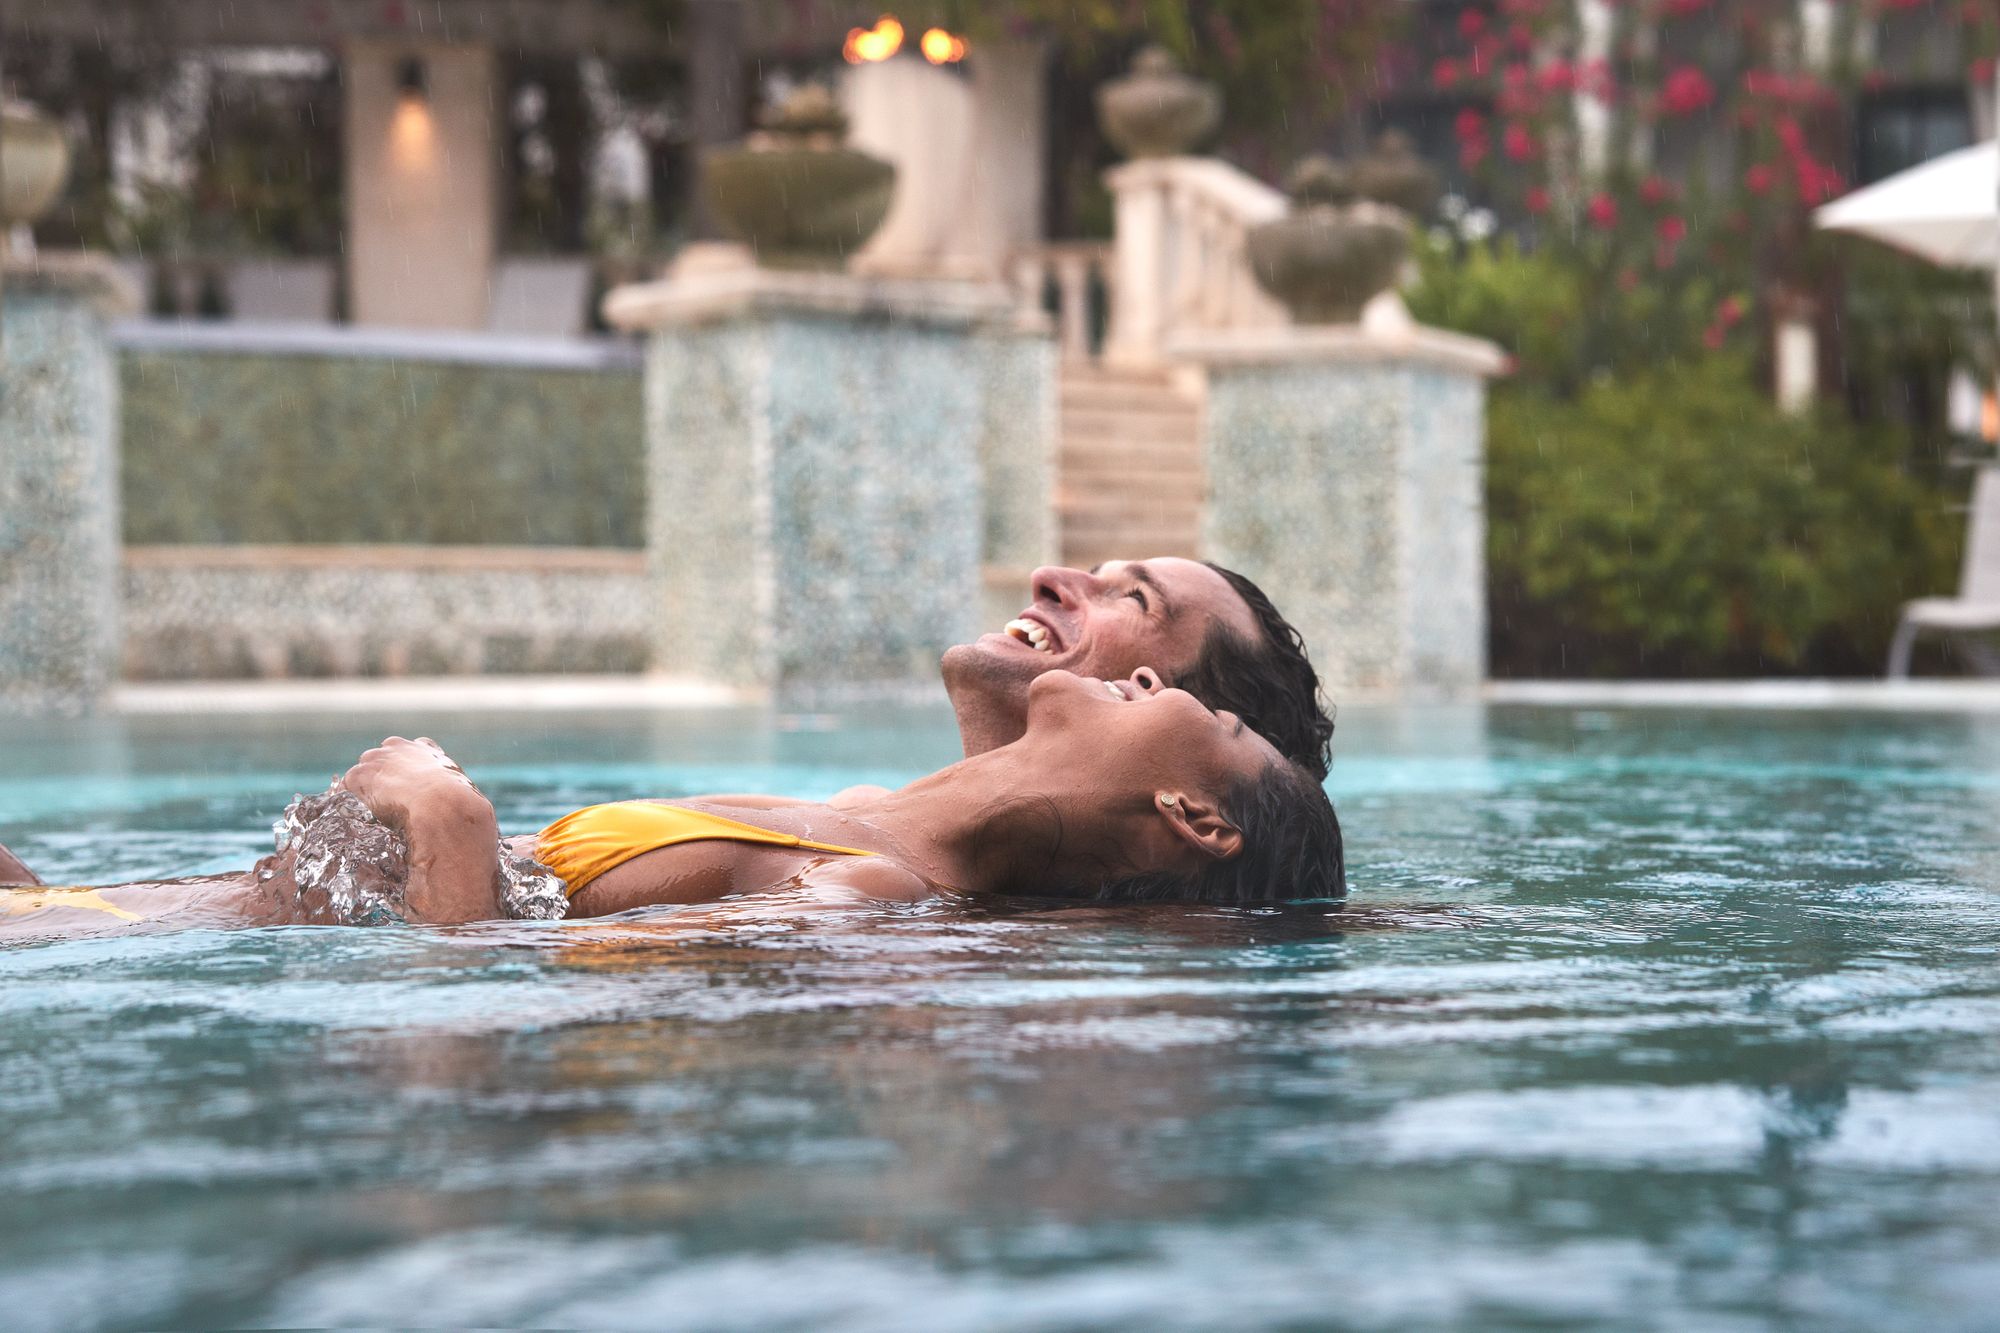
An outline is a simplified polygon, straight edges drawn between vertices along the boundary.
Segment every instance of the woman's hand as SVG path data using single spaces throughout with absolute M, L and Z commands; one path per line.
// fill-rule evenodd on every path
M 384 822 L 403 832 L 413 819 L 420 820 L 454 805 L 484 800 L 460 767 L 430 738 L 407 739 L 393 735 L 360 756 L 335 785 L 358 796 Z
M 495 883 L 498 867 L 498 826 L 491 804 L 454 761 L 431 739 L 391 737 L 365 753 L 335 784 L 359 797 L 378 819 L 402 835 L 409 848 L 410 874 L 405 896 L 412 919 L 437 923 L 490 919 L 499 914 Z

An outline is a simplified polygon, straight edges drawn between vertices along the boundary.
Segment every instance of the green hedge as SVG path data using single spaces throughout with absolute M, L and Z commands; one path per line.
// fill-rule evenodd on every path
M 644 543 L 642 378 L 636 368 L 598 370 L 452 364 L 345 357 L 138 349 L 121 353 L 123 530 L 127 543 L 381 543 L 638 547 Z
M 1518 383 L 1497 388 L 1489 421 L 1490 582 L 1495 672 L 1504 675 L 1696 676 L 1773 673 L 1877 673 L 1903 600 L 1952 590 L 1961 521 L 1941 491 L 1900 471 L 1898 441 L 1885 430 L 1864 430 L 1833 413 L 1791 418 L 1776 411 L 1736 357 L 1718 356 L 1595 382 L 1569 400 Z
M 1675 278 L 1601 271 L 1581 246 L 1526 251 L 1505 241 L 1492 247 L 1420 246 L 1423 279 L 1409 299 L 1418 319 L 1495 340 L 1514 354 L 1515 372 L 1494 386 L 1488 427 L 1489 582 L 1493 671 L 1499 675 L 1673 676 L 1879 673 L 1902 601 L 1953 590 L 1962 524 L 1948 482 L 1935 483 L 1937 444 L 1903 426 L 1858 423 L 1835 403 L 1806 418 L 1784 416 L 1758 385 L 1750 358 L 1758 341 L 1753 303 L 1697 272 Z

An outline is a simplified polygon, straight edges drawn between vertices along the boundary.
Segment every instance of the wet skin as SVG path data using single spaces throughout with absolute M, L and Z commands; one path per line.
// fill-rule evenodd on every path
M 1279 761 L 1273 748 L 1229 713 L 1214 714 L 1191 695 L 1147 681 L 1105 682 L 1054 670 L 1031 685 L 1023 738 L 848 809 L 800 804 L 763 812 L 695 800 L 683 803 L 776 831 L 877 853 L 863 858 L 709 839 L 642 853 L 585 886 L 571 901 L 572 917 L 600 916 L 650 905 L 706 903 L 783 889 L 792 907 L 914 900 L 951 890 L 974 893 L 1057 886 L 1155 870 L 1189 873 L 1241 850 L 1242 836 L 1218 808 L 1230 783 Z M 449 923 L 496 918 L 497 835 L 490 803 L 433 741 L 392 738 L 364 754 L 340 781 L 408 842 L 412 870 L 407 900 L 414 922 Z M 287 857 L 280 854 L 241 876 L 101 889 L 107 902 L 153 919 L 148 924 L 274 924 L 315 920 L 310 904 L 300 905 Z M 123 924 L 107 914 L 58 905 L 36 913 L 38 929 L 68 933 L 69 917 L 93 932 Z M 531 852 L 533 835 L 514 843 Z
M 1060 669 L 1091 678 L 1172 684 L 1197 660 L 1210 627 L 1220 624 L 1253 639 L 1259 631 L 1250 609 L 1221 576 L 1199 563 L 1175 557 L 1109 562 L 1090 570 L 1044 566 L 1031 575 L 1032 601 L 1018 617 L 1045 631 L 1051 651 L 1042 651 L 1003 631 L 948 649 L 940 666 L 960 730 L 964 754 L 985 753 L 1020 738 L 1026 727 L 1029 687 L 1041 674 Z M 464 918 L 465 907 L 482 890 L 455 880 L 438 886 L 441 916 Z M 706 799 L 738 811 L 782 809 L 798 803 L 791 798 L 727 793 Z M 462 827 L 435 835 L 443 857 L 459 864 L 477 841 L 478 830 Z M 39 882 L 28 868 L 0 847 L 0 884 Z M 848 809 L 886 794 L 883 788 L 861 787 L 839 793 L 830 804 Z M 394 792 L 358 793 L 366 800 L 393 804 L 407 798 Z M 350 772 L 351 783 L 371 780 Z M 483 824 L 476 810 L 464 817 Z M 366 754 L 357 769 L 370 765 Z
M 1219 800 L 1231 781 L 1281 761 L 1270 745 L 1230 713 L 1215 714 L 1187 693 L 1133 680 L 1108 689 L 1102 681 L 1054 670 L 1036 678 L 1030 690 L 1026 732 L 1010 745 L 962 761 L 903 789 L 845 806 L 799 804 L 758 811 L 702 801 L 675 802 L 806 838 L 874 851 L 877 857 L 857 858 L 717 841 L 689 843 L 641 854 L 587 885 L 573 899 L 572 916 L 601 915 L 659 903 L 705 902 L 783 885 L 822 889 L 829 903 L 871 898 L 911 901 L 949 888 L 974 893 L 1070 884 L 1151 870 L 1196 872 L 1207 858 L 1237 855 L 1242 836 L 1220 813 Z
M 1031 576 L 1032 601 L 1017 617 L 1046 633 L 1047 652 L 999 630 L 948 650 L 940 665 L 968 756 L 1017 740 L 1025 728 L 1029 685 L 1039 674 L 1058 669 L 1107 680 L 1126 679 L 1147 668 L 1171 686 L 1195 664 L 1212 627 L 1220 625 L 1252 640 L 1261 631 L 1249 607 L 1220 574 L 1198 562 L 1171 556 L 1131 561 L 1111 561 L 1088 571 L 1062 567 L 1042 567 Z
M 94 888 L 59 886 L 48 888 L 0 886 L 0 942 L 17 943 L 91 935 L 211 927 L 332 923 L 323 906 L 302 900 L 291 874 L 291 857 L 275 855 L 261 859 L 250 871 Z
M 1050 566 L 1036 569 L 1030 579 L 1032 601 L 1016 618 L 1038 627 L 1047 636 L 1047 651 L 997 629 L 946 651 L 940 666 L 966 757 L 987 752 L 1020 738 L 1026 726 L 1029 687 L 1039 675 L 1059 669 L 1102 680 L 1144 679 L 1168 685 L 1185 676 L 1198 660 L 1209 631 L 1218 624 L 1254 641 L 1262 631 L 1248 605 L 1223 577 L 1202 563 L 1177 557 L 1109 561 L 1090 570 Z M 708 798 L 740 808 L 775 809 L 794 804 L 790 799 L 738 793 Z M 830 804 L 844 809 L 885 794 L 880 787 L 855 787 L 836 795 Z

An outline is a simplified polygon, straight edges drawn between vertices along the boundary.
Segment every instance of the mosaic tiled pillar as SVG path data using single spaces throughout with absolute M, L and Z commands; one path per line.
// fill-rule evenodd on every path
M 982 478 L 984 607 L 978 629 L 997 629 L 1030 601 L 1030 576 L 1036 567 L 1056 563 L 1060 552 L 1055 505 L 1058 374 L 1055 343 L 1047 334 L 998 331 L 984 337 L 977 355 L 982 372 L 980 457 Z
M 1004 292 L 968 285 L 745 270 L 623 289 L 606 304 L 614 322 L 651 330 L 646 375 L 650 570 L 656 594 L 655 668 L 736 685 L 768 688 L 788 704 L 935 693 L 939 655 L 981 627 L 981 570 L 988 538 L 982 453 L 996 391 L 1030 400 L 1053 391 L 1032 350 L 1008 352 L 1012 310 Z M 1048 448 L 1023 421 L 1052 420 L 1052 409 L 1033 402 L 1009 416 L 1027 448 Z
M 89 709 L 101 699 L 116 675 L 119 655 L 118 570 L 117 373 L 106 320 L 131 306 L 129 286 L 107 264 L 88 256 L 45 256 L 38 264 L 8 264 L 0 291 L 0 706 L 17 711 Z
M 1334 327 L 1261 330 L 1214 338 L 1180 349 L 1207 366 L 1205 445 L 1210 495 L 1203 536 L 1208 557 L 1254 578 L 1304 635 L 1310 654 L 1333 690 L 1448 696 L 1470 694 L 1483 679 L 1486 659 L 1483 468 L 1485 379 L 1501 367 L 1500 352 L 1480 341 L 1413 327 L 1390 336 Z

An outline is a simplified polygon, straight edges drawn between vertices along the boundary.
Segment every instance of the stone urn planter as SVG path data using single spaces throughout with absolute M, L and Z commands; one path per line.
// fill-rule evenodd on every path
M 1379 137 L 1373 152 L 1357 161 L 1352 168 L 1352 182 L 1357 196 L 1391 205 L 1418 219 L 1425 217 L 1436 203 L 1441 189 L 1439 174 L 1416 155 L 1411 139 L 1400 131 L 1388 130 Z
M 1150 45 L 1136 56 L 1129 74 L 1101 85 L 1096 94 L 1099 123 L 1107 139 L 1130 158 L 1166 157 L 1185 153 L 1211 134 L 1220 120 L 1221 102 L 1218 91 L 1210 84 L 1181 72 L 1167 50 Z
M 1288 216 L 1250 229 L 1246 239 L 1249 262 L 1260 285 L 1286 306 L 1296 324 L 1356 323 L 1365 303 L 1394 284 L 1409 249 L 1410 217 L 1397 208 L 1357 197 L 1350 172 L 1327 159 L 1315 156 L 1298 165 L 1287 184 L 1294 208 Z
M 66 183 L 70 166 L 70 148 L 59 124 L 23 102 L 0 102 L 0 228 L 37 220 L 53 205 Z
M 847 121 L 825 88 L 810 84 L 786 99 L 742 145 L 710 151 L 701 160 L 701 182 L 706 200 L 722 227 L 749 246 L 760 265 L 778 268 L 837 270 L 881 226 L 892 200 L 896 173 L 893 164 L 842 145 Z

